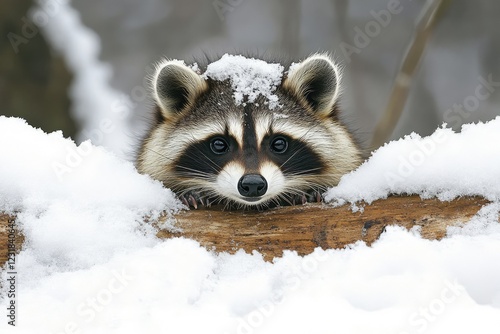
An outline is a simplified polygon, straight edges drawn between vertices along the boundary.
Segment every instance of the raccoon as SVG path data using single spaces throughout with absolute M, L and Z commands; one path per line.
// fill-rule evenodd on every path
M 136 164 L 139 172 L 148 174 L 173 190 L 187 206 L 197 208 L 201 205 L 209 206 L 215 202 L 237 207 L 260 209 L 280 205 L 292 205 L 322 200 L 321 194 L 329 187 L 337 185 L 341 176 L 355 169 L 362 161 L 362 150 L 352 134 L 341 122 L 338 101 L 340 93 L 340 69 L 327 54 L 315 54 L 285 70 L 283 65 L 258 59 L 227 55 L 209 64 L 202 71 L 197 64 L 188 67 L 183 61 L 165 60 L 159 63 L 152 78 L 152 93 L 156 105 L 154 125 L 141 143 Z

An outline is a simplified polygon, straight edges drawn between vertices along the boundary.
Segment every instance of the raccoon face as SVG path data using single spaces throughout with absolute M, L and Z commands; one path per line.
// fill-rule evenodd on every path
M 179 61 L 165 61 L 159 65 L 152 81 L 153 94 L 157 107 L 157 122 L 142 143 L 137 162 L 139 171 L 150 175 L 181 195 L 194 192 L 202 196 L 230 202 L 245 206 L 259 206 L 264 207 L 273 203 L 292 203 L 294 198 L 304 195 L 311 191 L 322 191 L 337 184 L 341 176 L 357 167 L 361 163 L 360 151 L 348 130 L 340 123 L 336 104 L 339 93 L 339 72 L 337 66 L 326 55 L 313 55 L 284 73 L 281 64 L 268 64 L 263 61 L 236 56 L 225 55 L 222 59 L 209 65 L 202 75 Z

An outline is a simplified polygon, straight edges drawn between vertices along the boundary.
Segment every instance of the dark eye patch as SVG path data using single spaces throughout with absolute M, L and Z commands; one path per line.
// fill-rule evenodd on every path
M 269 159 L 279 166 L 284 174 L 297 175 L 307 175 L 320 174 L 324 168 L 324 164 L 321 158 L 311 147 L 301 140 L 294 139 L 288 136 L 279 134 L 269 136 L 263 139 L 262 148 Z M 283 138 L 286 144 L 279 140 Z
M 206 140 L 194 143 L 188 146 L 176 163 L 175 170 L 176 172 L 185 176 L 189 176 L 199 178 L 204 178 L 203 175 L 217 175 L 224 166 L 229 162 L 235 159 L 238 149 L 238 145 L 235 139 L 226 135 L 222 135 L 209 138 Z

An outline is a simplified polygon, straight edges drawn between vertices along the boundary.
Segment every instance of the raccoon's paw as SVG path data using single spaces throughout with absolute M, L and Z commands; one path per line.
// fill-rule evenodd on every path
M 291 199 L 288 203 L 288 205 L 303 205 L 307 203 L 321 203 L 323 202 L 323 198 L 320 191 L 316 190 L 311 190 L 307 192 L 302 194 L 293 195 L 292 194 Z
M 206 207 L 210 206 L 210 202 L 208 199 L 204 199 L 199 193 L 190 191 L 179 195 L 179 200 L 186 206 L 190 209 L 198 209 L 199 207 L 206 206 Z
M 308 192 L 307 193 L 307 202 L 312 203 L 321 203 L 324 201 L 321 192 L 318 190 L 312 190 Z

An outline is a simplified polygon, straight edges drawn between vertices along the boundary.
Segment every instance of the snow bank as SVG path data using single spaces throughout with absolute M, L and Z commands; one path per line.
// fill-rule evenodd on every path
M 390 194 L 420 194 L 423 198 L 437 197 L 443 200 L 450 200 L 460 196 L 480 195 L 492 201 L 500 201 L 500 116 L 487 123 L 463 125 L 461 133 L 456 133 L 452 130 L 444 127 L 437 130 L 430 136 L 423 138 L 414 133 L 399 140 L 390 143 L 377 150 L 370 159 L 355 171 L 343 177 L 338 186 L 327 192 L 326 199 L 338 204 L 349 202 L 365 201 L 369 203 L 380 198 L 385 198 Z
M 143 216 L 165 210 L 175 211 L 180 208 L 170 191 L 145 176 L 137 174 L 132 165 L 87 142 L 77 146 L 57 133 L 46 134 L 29 126 L 23 120 L 0 117 L 0 211 L 18 212 L 18 224 L 26 238 L 25 247 L 17 256 L 18 283 L 16 301 L 18 318 L 15 329 L 8 325 L 4 314 L 0 323 L 0 333 L 274 333 L 490 333 L 498 333 L 500 312 L 500 230 L 498 222 L 499 202 L 484 207 L 467 228 L 450 229 L 450 236 L 438 242 L 421 239 L 417 231 L 389 228 L 371 248 L 361 242 L 341 250 L 316 250 L 313 254 L 302 257 L 289 251 L 272 263 L 265 263 L 259 253 L 212 254 L 194 241 L 185 239 L 157 240 L 150 225 L 142 223 Z M 357 171 L 345 177 L 338 188 L 331 190 L 330 195 L 338 194 L 340 200 L 373 199 L 386 196 L 388 190 L 415 191 L 427 196 L 432 193 L 421 191 L 427 187 L 436 195 L 481 193 L 494 200 L 499 193 L 498 170 L 490 166 L 498 162 L 498 149 L 492 140 L 499 123 L 499 119 L 485 124 L 467 126 L 462 134 L 453 134 L 444 129 L 437 131 L 450 135 L 409 178 L 407 189 L 400 180 L 390 186 L 380 180 L 384 171 L 397 171 L 400 156 L 405 157 L 426 140 L 413 136 L 385 146 Z M 5 313 L 10 300 L 3 291 L 0 300 L 0 309 Z M 473 163 L 464 158 L 464 153 L 472 155 Z M 3 284 L 8 277 L 5 270 L 2 275 Z
M 20 227 L 27 238 L 27 250 L 20 255 L 21 264 L 25 263 L 29 268 L 23 283 L 29 285 L 37 283 L 37 277 L 51 266 L 51 272 L 79 269 L 108 261 L 114 252 L 154 244 L 154 231 L 150 226 L 143 224 L 143 216 L 159 214 L 164 209 L 176 210 L 180 207 L 169 190 L 163 188 L 161 184 L 137 173 L 132 164 L 119 159 L 102 148 L 92 146 L 88 141 L 77 146 L 70 140 L 63 138 L 61 132 L 47 134 L 26 124 L 24 120 L 0 116 L 0 211 L 19 212 Z
M 239 55 L 233 55 L 225 54 L 218 60 L 208 65 L 203 77 L 219 81 L 229 80 L 234 91 L 234 98 L 237 105 L 242 104 L 244 96 L 247 96 L 250 103 L 254 102 L 259 95 L 266 97 L 270 109 L 275 109 L 278 105 L 278 96 L 273 93 L 281 82 L 284 68 L 280 63 L 271 64 L 259 59 L 249 58 Z

